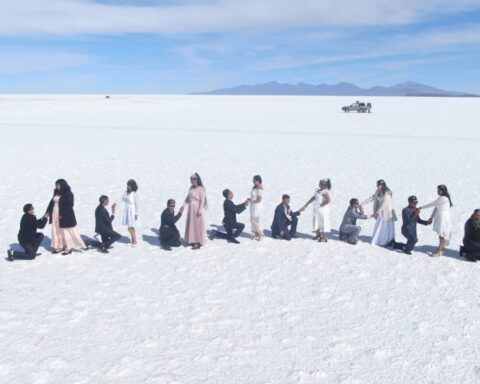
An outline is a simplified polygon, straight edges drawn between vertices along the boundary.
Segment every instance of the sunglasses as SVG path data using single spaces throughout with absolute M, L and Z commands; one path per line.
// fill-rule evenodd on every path
M 175 207 L 175 204 L 171 205 L 167 205 L 170 207 Z

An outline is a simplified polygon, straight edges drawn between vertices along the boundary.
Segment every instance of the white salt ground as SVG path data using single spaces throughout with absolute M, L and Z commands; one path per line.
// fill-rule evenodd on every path
M 90 237 L 94 235 L 94 212 L 99 194 L 106 194 L 119 203 L 128 178 L 136 179 L 140 188 L 140 247 L 132 249 L 123 238 L 108 255 L 92 251 L 65 256 L 49 254 L 50 226 L 44 230 L 46 238 L 35 261 L 2 262 L 0 272 L 0 382 L 33 384 L 98 383 L 213 383 L 278 384 L 301 383 L 478 383 L 480 379 L 480 266 L 457 257 L 465 220 L 480 203 L 478 176 L 480 132 L 478 128 L 479 99 L 420 98 L 371 98 L 373 114 L 342 113 L 339 108 L 356 100 L 348 97 L 267 97 L 123 96 L 27 96 L 5 95 L 0 97 L 0 166 L 3 184 L 0 190 L 0 248 L 5 252 L 16 240 L 22 205 L 31 201 L 39 216 L 45 212 L 56 178 L 67 178 L 76 196 L 75 207 L 81 233 Z M 196 171 L 203 177 L 208 195 L 207 226 L 222 223 L 222 190 L 230 187 L 239 203 L 249 196 L 252 175 L 261 174 L 264 180 L 264 222 L 267 230 L 282 193 L 290 193 L 292 209 L 300 208 L 308 199 L 322 176 L 333 179 L 331 215 L 333 228 L 338 228 L 350 197 L 365 198 L 375 190 L 376 179 L 384 178 L 392 189 L 398 215 L 410 194 L 415 194 L 422 205 L 436 198 L 436 184 L 447 184 L 453 197 L 453 235 L 445 257 L 430 259 L 425 253 L 434 250 L 438 240 L 430 227 L 419 226 L 419 244 L 411 256 L 368 245 L 374 221 L 362 222 L 362 241 L 356 247 L 337 241 L 336 231 L 327 245 L 311 241 L 311 209 L 299 216 L 299 238 L 288 243 L 267 238 L 261 242 L 250 241 L 248 211 L 238 217 L 248 228 L 238 247 L 217 239 L 199 251 L 182 248 L 169 253 L 159 249 L 156 230 L 167 198 L 175 198 L 179 204 L 187 194 L 190 174 Z M 118 216 L 113 226 L 127 237 Z M 397 240 L 403 240 L 397 223 Z

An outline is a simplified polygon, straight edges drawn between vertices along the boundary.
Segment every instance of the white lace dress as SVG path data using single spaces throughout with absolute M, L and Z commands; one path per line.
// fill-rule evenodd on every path
M 320 231 L 328 234 L 331 230 L 330 215 L 330 203 L 323 206 L 320 205 L 326 203 L 329 192 L 326 190 L 321 190 L 315 189 L 315 198 L 313 206 L 313 231 Z
M 124 207 L 122 224 L 130 228 L 134 228 L 136 225 L 135 215 L 139 214 L 138 213 L 137 195 L 136 192 L 131 192 L 129 193 L 125 192 L 122 199 L 124 203 Z
M 263 233 L 263 230 L 261 222 L 262 210 L 263 204 L 263 200 L 257 203 L 253 203 L 263 196 L 263 189 L 255 188 L 251 189 L 250 219 L 252 232 L 255 234 Z
M 433 229 L 439 236 L 448 240 L 450 239 L 452 227 L 450 209 L 451 211 L 450 203 L 449 199 L 445 196 L 440 196 L 439 198 L 432 202 L 421 207 L 425 209 L 434 207 L 431 217 L 433 220 Z

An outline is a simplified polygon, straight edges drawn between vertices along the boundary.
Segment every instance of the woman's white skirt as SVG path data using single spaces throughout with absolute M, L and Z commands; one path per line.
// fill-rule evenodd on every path
M 331 231 L 330 217 L 330 210 L 328 205 L 325 206 L 313 211 L 313 231 L 319 231 L 323 232 L 328 233 Z
M 380 216 L 378 216 L 375 225 L 371 242 L 372 245 L 386 246 L 393 240 L 395 239 L 395 226 L 394 221 L 383 221 Z
M 441 237 L 447 239 L 445 240 L 450 240 L 451 234 L 451 227 L 452 229 L 451 220 L 451 216 L 449 211 L 440 211 L 435 214 L 433 224 L 433 230 Z
M 125 207 L 123 213 L 123 217 L 122 224 L 127 227 L 132 228 L 136 227 L 136 223 L 135 216 L 136 212 L 134 204 L 125 204 Z

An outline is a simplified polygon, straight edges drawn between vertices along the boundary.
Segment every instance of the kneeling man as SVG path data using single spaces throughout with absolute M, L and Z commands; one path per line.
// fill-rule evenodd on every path
M 37 229 L 41 229 L 45 227 L 49 214 L 47 213 L 40 219 L 37 220 L 34 212 L 34 208 L 32 204 L 26 204 L 23 208 L 23 215 L 20 224 L 20 230 L 18 234 L 18 240 L 25 252 L 14 251 L 10 250 L 7 251 L 7 261 L 14 261 L 15 259 L 32 260 L 37 256 L 37 251 L 44 238 L 43 233 L 37 233 Z
M 160 243 L 161 247 L 165 250 L 171 251 L 171 247 L 178 247 L 181 245 L 180 240 L 180 234 L 178 228 L 176 227 L 176 223 L 181 217 L 184 210 L 183 205 L 175 216 L 175 200 L 169 199 L 167 202 L 167 208 L 162 212 L 161 217 L 161 223 L 159 231 Z
M 121 238 L 121 235 L 113 230 L 112 223 L 115 217 L 116 204 L 112 204 L 112 212 L 111 216 L 106 208 L 109 204 L 109 200 L 108 196 L 102 195 L 99 199 L 100 204 L 95 211 L 95 220 L 96 218 L 95 232 L 101 236 L 102 243 L 100 245 L 100 251 L 104 253 L 108 253 L 108 248 L 115 242 Z
M 273 221 L 271 226 L 272 234 L 273 238 L 279 237 L 288 241 L 296 237 L 296 230 L 298 222 L 298 217 L 305 208 L 305 206 L 299 210 L 295 212 L 291 210 L 289 205 L 290 201 L 290 196 L 285 193 L 282 197 L 282 202 L 276 207 Z

